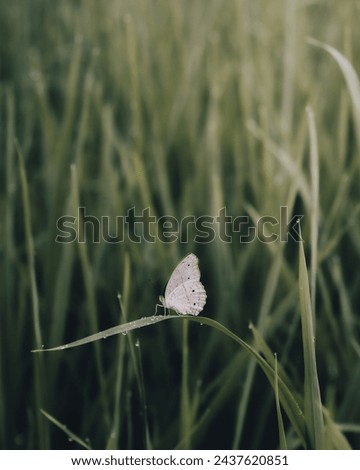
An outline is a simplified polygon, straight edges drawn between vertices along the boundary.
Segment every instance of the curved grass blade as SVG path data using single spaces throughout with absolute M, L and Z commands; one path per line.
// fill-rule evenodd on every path
M 279 399 L 282 406 L 304 447 L 307 447 L 306 431 L 305 426 L 305 420 L 304 415 L 298 403 L 289 389 L 282 379 L 280 377 L 278 381 L 279 393 Z M 235 334 L 216 321 L 205 317 L 187 317 L 192 321 L 198 322 L 214 328 L 226 335 L 235 341 L 254 357 L 256 361 L 265 374 L 274 390 L 275 390 L 275 374 L 274 370 L 268 362 L 251 346 Z
M 73 342 L 53 348 L 35 350 L 31 352 L 46 352 L 63 350 L 79 346 L 112 336 L 120 333 L 125 334 L 129 331 L 139 328 L 155 324 L 165 320 L 174 319 L 186 319 L 200 323 L 212 327 L 226 335 L 235 341 L 253 356 L 269 380 L 274 390 L 275 388 L 275 375 L 274 370 L 266 360 L 252 347 L 238 336 L 216 321 L 205 317 L 201 317 L 173 315 L 146 317 L 120 325 L 105 330 Z M 282 406 L 300 439 L 305 448 L 306 446 L 306 436 L 304 415 L 299 405 L 285 383 L 280 378 L 278 383 L 279 389 L 279 398 Z
M 312 38 L 308 38 L 308 43 L 314 46 L 321 48 L 330 54 L 337 63 L 340 68 L 343 75 L 345 79 L 351 98 L 353 106 L 353 112 L 355 124 L 355 130 L 359 151 L 360 149 L 360 83 L 357 74 L 349 60 L 342 54 L 336 49 L 331 46 L 321 42 Z
M 162 316 L 158 316 L 144 317 L 137 320 L 115 326 L 72 342 L 66 344 L 51 348 L 45 348 L 33 350 L 30 352 L 46 352 L 63 350 L 72 348 L 103 339 L 107 338 L 114 335 L 121 334 L 119 333 L 126 335 L 129 331 L 148 326 L 158 323 L 161 321 L 173 318 L 182 318 L 178 315 L 172 315 Z
M 273 368 L 275 371 L 275 361 L 274 354 L 257 328 L 250 322 L 249 328 L 253 336 L 255 343 L 255 347 L 261 354 L 265 359 Z M 279 363 L 277 367 L 277 372 L 282 381 L 283 381 L 290 390 L 294 388 L 289 378 Z M 302 408 L 302 404 L 300 400 L 300 405 Z

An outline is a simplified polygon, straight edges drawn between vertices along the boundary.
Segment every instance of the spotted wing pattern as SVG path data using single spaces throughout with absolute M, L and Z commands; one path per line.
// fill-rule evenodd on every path
M 191 253 L 182 260 L 177 266 L 173 272 L 166 287 L 163 302 L 165 308 L 174 309 L 177 313 L 184 314 L 197 315 L 202 311 L 206 301 L 206 292 L 204 287 L 200 280 L 200 271 L 198 265 L 198 259 L 195 255 Z

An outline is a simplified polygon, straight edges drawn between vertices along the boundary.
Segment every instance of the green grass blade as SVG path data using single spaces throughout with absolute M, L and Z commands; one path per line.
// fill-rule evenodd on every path
M 6 93 L 6 189 L 4 235 L 4 269 L 3 273 L 5 281 L 4 283 L 5 293 L 4 310 L 0 319 L 1 336 L 0 343 L 0 396 L 5 397 L 5 385 L 8 379 L 5 371 L 6 367 L 6 362 L 10 360 L 6 350 L 6 339 L 10 336 L 9 331 L 12 321 L 15 304 L 15 268 L 16 250 L 14 241 L 15 215 L 15 194 L 16 190 L 15 177 L 15 159 L 14 144 L 15 122 L 15 101 L 13 89 L 9 88 Z M 7 448 L 6 444 L 8 440 L 9 432 L 6 425 L 6 415 L 11 416 L 10 407 L 6 406 L 5 401 L 1 399 L 0 408 L 0 448 Z
M 19 168 L 22 193 L 22 197 L 24 216 L 25 237 L 28 262 L 28 266 L 31 290 L 33 321 L 36 345 L 39 347 L 42 343 L 39 308 L 39 299 L 36 276 L 35 265 L 35 255 L 34 244 L 31 225 L 30 198 L 28 185 L 23 155 L 19 145 L 16 140 L 16 146 L 19 159 Z
M 259 351 L 263 356 L 266 360 L 273 368 L 275 371 L 275 362 L 274 355 L 270 348 L 263 337 L 258 329 L 253 325 L 251 323 L 249 327 L 254 338 L 256 348 L 255 349 Z M 294 387 L 289 378 L 281 366 L 281 365 L 277 364 L 277 372 L 282 381 L 283 381 L 291 391 Z M 300 403 L 301 407 L 303 405 Z
M 131 330 L 126 331 L 130 356 L 139 393 L 139 395 L 142 412 L 144 431 L 144 438 L 145 448 L 150 451 L 153 447 L 151 441 L 148 422 L 148 416 L 146 400 L 145 386 L 143 376 L 140 348 L 140 343 L 138 339 L 135 342 Z M 124 302 L 122 302 L 122 298 L 120 294 L 118 294 L 119 306 L 125 320 L 127 323 L 127 312 L 131 277 L 130 264 L 130 260 L 127 252 L 124 257 Z
M 281 123 L 282 129 L 286 138 L 291 134 L 292 130 L 294 99 L 294 79 L 296 71 L 296 54 L 297 50 L 296 43 L 297 35 L 298 9 L 297 0 L 287 0 L 285 8 L 285 42 L 283 63 L 283 75 L 282 102 Z
M 126 347 L 126 342 L 122 341 L 120 337 L 119 338 L 117 348 L 117 357 L 116 374 L 114 390 L 114 406 L 111 431 L 105 448 L 109 450 L 117 448 L 119 440 L 121 419 L 123 415 L 123 411 L 121 407 L 121 398 L 123 389 L 124 375 L 124 367 Z M 122 291 L 123 291 L 123 295 L 118 294 L 118 297 L 120 314 L 127 311 L 130 286 L 130 262 L 128 254 L 126 252 L 124 258 L 123 286 Z
M 315 312 L 316 290 L 317 267 L 318 259 L 318 238 L 319 216 L 319 160 L 317 136 L 314 113 L 311 107 L 307 106 L 306 110 L 307 114 L 309 132 L 310 134 L 310 164 L 311 186 L 311 271 L 310 278 L 312 310 L 313 316 Z
M 298 403 L 285 383 L 279 378 L 279 395 L 281 404 L 303 445 L 306 446 L 305 425 L 303 413 Z M 232 339 L 254 357 L 257 363 L 263 371 L 274 389 L 275 385 L 275 375 L 274 370 L 264 358 L 251 346 L 235 334 L 219 323 L 211 319 L 203 317 L 189 317 L 189 319 L 212 327 L 226 335 Z
M 300 396 L 294 392 L 294 386 L 283 369 L 279 365 L 269 347 L 260 333 L 253 325 L 249 325 L 255 341 L 256 347 L 261 353 L 267 361 L 274 369 L 276 371 L 276 375 L 281 378 L 281 379 L 292 392 L 294 396 L 298 401 L 301 407 L 303 407 L 303 402 Z M 340 426 L 332 420 L 330 413 L 325 407 L 323 407 L 324 419 L 326 424 L 325 441 L 325 448 L 332 449 L 345 449 L 350 448 L 350 445 L 341 431 Z M 281 425 L 279 425 L 279 430 L 281 429 Z
M 37 284 L 35 264 L 35 256 L 34 243 L 31 225 L 30 197 L 26 172 L 25 167 L 23 154 L 19 144 L 15 141 L 18 156 L 20 179 L 21 184 L 24 219 L 25 236 L 27 256 L 27 261 L 30 284 L 32 306 L 33 328 L 34 328 L 35 342 L 38 348 L 42 345 L 42 340 L 40 322 L 39 298 Z M 40 409 L 45 402 L 43 382 L 44 372 L 44 364 L 42 358 L 35 358 L 34 362 L 35 378 L 34 380 L 36 408 Z M 37 412 L 37 419 L 38 431 L 41 444 L 41 448 L 45 449 L 49 447 L 49 440 L 48 427 L 43 422 Z
M 315 348 L 314 328 L 308 277 L 304 250 L 302 241 L 299 244 L 299 278 L 300 304 L 304 358 L 305 381 L 304 384 L 304 410 L 307 429 L 308 431 L 310 444 L 313 449 L 322 449 L 324 446 L 324 424 L 322 410 L 322 406 L 317 371 Z
M 36 350 L 32 352 L 42 352 L 57 351 L 71 348 L 79 346 L 112 336 L 120 333 L 125 334 L 135 329 L 156 324 L 162 321 L 172 319 L 186 319 L 209 326 L 226 335 L 239 344 L 249 353 L 253 356 L 269 380 L 273 388 L 275 387 L 275 375 L 274 370 L 262 356 L 251 346 L 225 327 L 216 321 L 205 317 L 200 317 L 173 315 L 162 316 L 158 316 L 146 317 L 120 325 L 111 328 L 95 334 L 67 344 L 53 348 Z M 306 445 L 305 426 L 303 413 L 293 395 L 284 382 L 279 378 L 279 396 L 281 404 L 300 439 L 304 446 Z
M 278 365 L 277 356 L 276 354 L 274 355 L 275 359 L 275 399 L 277 416 L 279 431 L 279 439 L 280 449 L 285 450 L 287 450 L 287 445 L 285 431 L 282 417 L 280 404 L 279 393 L 279 386 Z
M 340 426 L 336 423 L 332 419 L 328 410 L 324 409 L 324 420 L 326 425 L 325 442 L 325 446 L 327 449 L 338 450 L 351 450 L 351 446 L 341 430 Z
M 122 334 L 125 335 L 130 331 L 140 328 L 158 323 L 158 322 L 174 318 L 181 318 L 177 315 L 173 315 L 163 316 L 159 315 L 159 316 L 146 317 L 113 327 L 88 336 L 78 340 L 52 348 L 45 348 L 33 350 L 34 353 L 43 352 L 58 351 L 72 348 L 80 346 L 113 336 L 114 335 Z
M 61 423 L 48 413 L 42 409 L 41 408 L 41 413 L 51 422 L 54 424 L 65 433 L 68 437 L 70 441 L 73 441 L 77 443 L 82 447 L 83 447 L 88 450 L 92 450 L 91 446 L 85 441 L 83 440 L 71 431 L 65 425 Z
M 357 141 L 358 148 L 360 152 L 360 84 L 358 76 L 354 68 L 347 58 L 342 54 L 338 50 L 331 46 L 312 38 L 308 39 L 309 44 L 313 45 L 317 47 L 321 48 L 329 53 L 337 63 L 340 68 L 345 80 L 351 97 L 353 108 L 353 112 L 355 124 L 355 130 Z

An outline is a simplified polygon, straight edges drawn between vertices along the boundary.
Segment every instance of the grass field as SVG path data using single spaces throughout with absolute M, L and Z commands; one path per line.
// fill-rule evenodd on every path
M 352 0 L 63 0 L 58 2 L 15 0 L 0 3 L 0 115 L 1 181 L 0 448 L 7 449 L 184 449 L 360 448 L 360 346 L 359 342 L 360 268 L 360 55 L 359 2 Z M 199 320 L 179 317 L 76 348 L 57 352 L 30 353 L 32 349 L 62 345 L 116 325 L 152 315 L 162 290 L 176 264 L 191 251 L 199 257 L 202 282 L 207 290 L 207 302 Z M 199 229 L 185 218 L 216 218 L 209 238 L 199 238 Z M 246 216 L 259 235 L 248 239 L 229 221 Z M 147 236 L 137 237 L 142 212 L 158 221 L 149 225 Z M 73 220 L 77 239 L 64 244 L 59 237 Z M 289 230 L 288 221 L 300 219 L 303 243 Z M 165 224 L 183 221 L 180 228 Z

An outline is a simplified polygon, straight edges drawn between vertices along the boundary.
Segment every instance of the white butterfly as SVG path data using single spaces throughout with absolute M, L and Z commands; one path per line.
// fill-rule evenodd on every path
M 203 309 L 206 302 L 206 292 L 204 287 L 200 280 L 200 271 L 198 265 L 199 260 L 194 254 L 190 253 L 178 264 L 171 275 L 166 287 L 164 296 L 159 297 L 162 306 L 166 309 L 171 309 L 180 314 L 189 315 L 198 315 Z

